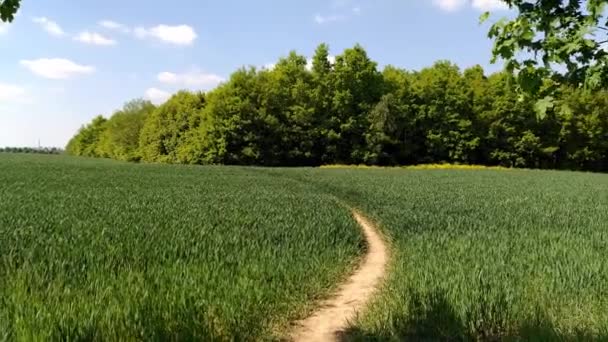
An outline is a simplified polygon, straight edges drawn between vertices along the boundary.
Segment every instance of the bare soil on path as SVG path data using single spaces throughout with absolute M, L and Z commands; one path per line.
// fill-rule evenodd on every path
M 297 342 L 311 342 L 338 341 L 348 327 L 349 322 L 365 307 L 378 288 L 385 275 L 388 258 L 388 249 L 383 239 L 374 225 L 361 214 L 353 210 L 353 216 L 363 231 L 368 247 L 362 263 L 356 270 L 331 298 L 321 303 L 318 310 L 309 317 L 295 323 L 296 328 L 290 337 Z

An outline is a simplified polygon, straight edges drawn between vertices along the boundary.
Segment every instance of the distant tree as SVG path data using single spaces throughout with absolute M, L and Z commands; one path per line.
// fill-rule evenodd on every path
M 305 57 L 291 52 L 288 57 L 282 58 L 268 75 L 268 80 L 265 84 L 263 97 L 265 101 L 261 109 L 273 118 L 275 140 L 270 142 L 272 151 L 271 155 L 264 155 L 264 165 L 314 165 L 319 163 L 319 158 L 316 141 L 319 137 L 318 127 L 324 125 L 317 116 L 317 112 L 313 104 L 313 76 L 307 69 L 307 61 Z
M 370 127 L 366 135 L 367 152 L 363 160 L 369 164 L 391 165 L 398 164 L 402 158 L 401 154 L 407 150 L 404 146 L 406 138 L 402 133 L 406 133 L 401 124 L 407 124 L 407 122 L 399 120 L 403 112 L 399 102 L 395 95 L 391 93 L 383 96 L 382 98 L 371 111 L 369 115 Z
M 424 132 L 416 128 L 418 120 L 413 104 L 412 81 L 414 76 L 406 71 L 388 65 L 383 72 L 385 94 L 369 113 L 369 127 L 366 137 L 368 150 L 364 161 L 369 164 L 391 165 L 415 163 L 420 155 L 420 150 L 424 143 Z
M 149 114 L 157 108 L 149 101 L 138 99 L 126 103 L 122 109 L 114 113 L 105 125 L 105 129 L 100 138 L 97 152 L 100 156 L 115 159 L 129 161 L 136 161 L 140 159 L 139 150 L 139 145 L 140 133 Z
M 242 68 L 233 73 L 228 81 L 206 94 L 181 91 L 157 109 L 146 101 L 137 100 L 129 103 L 107 120 L 100 116 L 81 129 L 68 144 L 67 152 L 77 155 L 167 163 L 287 166 L 345 163 L 350 164 L 394 165 L 428 163 L 469 163 L 536 168 L 561 168 L 600 171 L 608 171 L 608 92 L 575 85 L 558 84 L 554 74 L 543 78 L 540 93 L 523 96 L 519 73 L 501 72 L 486 76 L 483 69 L 477 66 L 462 71 L 451 62 L 441 61 L 419 71 L 408 71 L 389 66 L 381 72 L 360 45 L 346 50 L 331 63 L 327 45 L 323 44 L 316 49 L 311 68 L 306 58 L 294 52 L 279 60 L 273 69 Z M 537 98 L 539 94 L 553 94 L 553 99 Z M 544 106 L 543 115 L 539 121 L 539 106 Z
M 512 167 L 532 167 L 534 152 L 530 153 L 531 149 L 538 151 L 538 146 L 530 146 L 530 142 L 538 142 L 534 133 L 538 129 L 538 125 L 533 108 L 533 103 L 529 101 L 521 101 L 518 96 L 512 76 L 508 73 L 499 73 L 488 77 L 485 96 L 489 102 L 488 106 L 477 114 L 479 123 L 484 126 L 486 132 L 482 138 L 482 150 L 484 163 Z
M 586 170 L 601 171 L 608 170 L 608 91 L 592 92 L 579 89 L 568 88 L 563 90 L 563 100 L 569 110 L 558 112 L 557 117 L 559 121 L 559 136 L 560 152 L 559 156 L 561 164 L 571 169 L 581 168 Z
M 326 76 L 330 74 L 333 68 L 333 66 L 330 60 L 329 50 L 329 46 L 326 44 L 320 44 L 316 49 L 314 55 L 312 59 L 312 67 L 311 71 L 315 76 L 320 77 Z
M 328 44 L 319 44 L 312 59 L 312 86 L 310 90 L 311 94 L 311 105 L 314 111 L 313 117 L 314 133 L 314 140 L 313 153 L 315 160 L 319 163 L 327 162 L 332 159 L 327 154 L 327 148 L 330 137 L 329 132 L 331 128 L 329 125 L 332 120 L 332 106 L 334 93 L 334 89 L 331 84 L 334 70 L 330 58 Z
M 207 98 L 207 104 L 202 113 L 202 122 L 199 132 L 202 159 L 204 163 L 208 163 L 258 165 L 277 156 L 277 146 L 282 136 L 277 135 L 280 123 L 272 109 L 276 105 L 267 99 L 271 96 L 272 88 L 270 84 L 272 71 L 266 70 L 259 72 L 253 68 L 242 68 L 233 73 L 227 82 L 213 91 Z
M 99 145 L 100 139 L 106 127 L 107 119 L 100 115 L 93 119 L 91 123 L 81 128 L 77 134 L 69 141 L 65 151 L 69 154 L 78 156 L 95 157 L 100 157 L 99 150 Z
M 5 147 L 0 149 L 0 153 L 21 153 L 44 154 L 59 154 L 64 153 L 62 149 L 54 147 L 41 147 L 37 148 L 27 147 Z
M 457 66 L 445 61 L 435 63 L 433 67 L 424 69 L 416 74 L 412 88 L 416 113 L 417 126 L 423 128 L 418 133 L 424 134 L 424 158 L 420 158 L 417 162 L 456 162 L 467 163 L 473 160 L 480 143 L 475 131 L 473 122 L 475 118 L 470 97 L 467 93 L 467 85 Z
M 369 125 L 368 114 L 383 95 L 382 76 L 377 70 L 377 63 L 371 60 L 364 49 L 359 44 L 353 48 L 347 49 L 341 55 L 337 56 L 331 77 L 332 96 L 331 107 L 331 115 L 328 119 L 327 148 L 327 154 L 323 160 L 327 161 L 331 160 L 338 163 L 361 163 L 365 159 L 366 149 L 365 133 Z
M 199 128 L 201 121 L 201 112 L 205 104 L 205 95 L 201 93 L 193 93 L 186 91 L 180 91 L 148 115 L 143 126 L 139 140 L 140 152 L 142 160 L 150 162 L 183 163 L 194 163 L 199 161 L 191 158 L 189 151 L 193 146 L 194 142 L 190 136 Z
M 4 22 L 12 22 L 14 19 L 15 14 L 16 14 L 19 9 L 21 0 L 0 0 L 0 20 Z

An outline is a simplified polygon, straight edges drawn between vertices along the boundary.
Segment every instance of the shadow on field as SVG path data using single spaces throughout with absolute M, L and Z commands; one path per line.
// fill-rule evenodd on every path
M 470 318 L 465 321 L 461 320 L 455 309 L 449 302 L 445 294 L 441 292 L 434 292 L 424 296 L 417 294 L 412 296 L 411 303 L 411 314 L 392 317 L 382 331 L 365 331 L 357 327 L 353 327 L 339 335 L 339 341 L 345 342 L 358 341 L 540 341 L 608 341 L 608 333 L 597 335 L 584 331 L 566 334 L 557 331 L 548 318 L 542 314 L 537 314 L 537 319 L 530 320 L 513 331 L 509 332 L 504 328 L 508 322 L 503 314 L 497 312 L 495 306 L 488 308 L 481 307 L 475 308 L 475 313 L 483 316 L 473 316 L 466 314 Z

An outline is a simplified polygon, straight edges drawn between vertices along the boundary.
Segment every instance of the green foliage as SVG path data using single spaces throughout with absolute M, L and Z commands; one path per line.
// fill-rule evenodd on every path
M 545 97 L 539 100 L 535 103 L 535 111 L 537 112 L 538 118 L 543 121 L 546 117 L 548 109 L 549 109 L 554 107 L 554 98 L 550 96 Z
M 608 135 L 606 105 L 602 91 L 575 91 L 576 87 L 559 85 L 547 71 L 528 65 L 515 76 L 506 71 L 487 76 L 479 65 L 462 71 L 451 62 L 441 61 L 419 71 L 408 71 L 389 66 L 380 72 L 362 47 L 357 45 L 331 60 L 328 45 L 320 44 L 310 65 L 306 58 L 294 52 L 278 61 L 273 69 L 242 68 L 231 75 L 228 81 L 206 94 L 181 92 L 148 115 L 124 108 L 104 125 L 106 131 L 97 142 L 86 129 L 78 134 L 92 146 L 86 151 L 69 147 L 67 151 L 77 155 L 103 156 L 117 159 L 167 163 L 284 166 L 313 166 L 325 164 L 348 164 L 395 165 L 446 162 L 450 163 L 495 165 L 538 168 L 562 168 L 601 171 L 608 171 L 607 149 L 604 142 Z M 521 95 L 522 84 L 538 90 L 537 95 Z M 134 148 L 137 133 L 139 148 Z M 589 102 L 582 107 L 582 99 Z
M 194 163 L 198 161 L 190 152 L 187 142 L 192 139 L 192 135 L 199 127 L 201 120 L 201 112 L 205 104 L 205 96 L 201 93 L 192 93 L 185 91 L 180 91 L 151 113 L 146 120 L 141 132 L 140 143 L 140 151 L 142 160 L 149 162 L 182 163 Z
M 563 0 L 540 0 L 531 2 L 524 0 L 503 0 L 519 13 L 512 19 L 503 19 L 492 25 L 488 36 L 494 40 L 493 59 L 504 59 L 508 70 L 516 72 L 521 89 L 530 94 L 541 93 L 542 97 L 551 94 L 560 83 L 576 87 L 585 87 L 591 89 L 605 88 L 608 84 L 608 54 L 606 50 L 608 23 L 605 10 L 606 0 L 567 1 Z M 547 78 L 551 84 L 546 88 Z M 488 19 L 485 13 L 481 19 Z
M 267 165 L 293 164 L 300 165 L 313 165 L 319 162 L 319 156 L 316 144 L 319 137 L 318 124 L 322 124 L 322 119 L 316 116 L 321 113 L 315 111 L 313 105 L 314 96 L 311 90 L 314 86 L 312 74 L 306 69 L 307 61 L 305 57 L 292 52 L 287 58 L 281 59 L 272 72 L 268 73 L 268 81 L 262 92 L 263 103 L 262 108 L 266 108 L 265 115 L 270 116 L 269 125 L 276 140 L 269 149 L 272 153 L 266 157 L 262 164 Z M 322 66 L 326 70 L 327 65 Z M 321 66 L 316 65 L 318 70 Z
M 468 95 L 465 81 L 457 67 L 448 62 L 439 62 L 433 67 L 422 70 L 418 76 L 412 88 L 417 113 L 416 117 L 420 120 L 425 132 L 425 154 L 432 158 L 429 162 L 438 161 L 443 162 L 447 161 L 466 162 L 474 159 L 473 155 L 479 144 L 479 140 L 473 131 L 473 122 L 474 118 L 471 106 L 472 104 Z
M 12 22 L 14 18 L 15 14 L 16 14 L 20 7 L 20 1 L 22 0 L 0 0 L 0 21 L 5 22 Z
M 221 86 L 208 96 L 208 103 L 203 113 L 203 125 L 201 125 L 201 153 L 205 162 L 231 164 L 261 164 L 267 155 L 272 155 L 276 149 L 276 139 L 282 137 L 274 134 L 278 121 L 274 116 L 262 109 L 263 97 L 264 93 L 263 89 L 267 84 L 269 73 L 264 71 L 260 73 L 253 69 L 241 69 L 233 74 L 227 84 Z
M 562 146 L 558 152 L 561 160 L 573 167 L 578 167 L 591 170 L 604 170 L 608 161 L 608 117 L 605 110 L 608 106 L 608 91 L 594 92 L 570 89 L 565 91 L 562 110 L 556 114 L 556 119 L 561 122 L 558 138 Z
M 377 64 L 370 59 L 364 49 L 357 44 L 354 48 L 345 50 L 343 54 L 336 57 L 336 61 L 330 79 L 332 90 L 331 110 L 332 116 L 328 123 L 327 159 L 335 163 L 359 163 L 363 161 L 366 150 L 365 133 L 369 126 L 368 114 L 382 96 L 382 76 L 376 69 Z
M 118 111 L 106 122 L 104 130 L 99 139 L 97 149 L 97 153 L 102 157 L 128 161 L 136 161 L 140 159 L 139 152 L 139 145 L 140 133 L 149 114 L 154 111 L 156 107 L 148 101 L 142 100 L 134 100 L 124 105 L 122 110 Z
M 315 300 L 328 294 L 351 269 L 361 253 L 362 238 L 348 210 L 338 205 L 334 198 L 271 170 L 260 169 L 142 165 L 58 156 L 6 155 L 0 157 L 0 340 L 14 341 L 69 340 L 74 341 L 141 340 L 164 341 L 244 341 L 277 340 L 291 321 L 300 318 L 311 310 Z
M 81 128 L 78 132 L 68 143 L 66 147 L 66 153 L 77 156 L 94 157 L 102 157 L 98 152 L 99 143 L 102 135 L 106 127 L 107 119 L 100 115 L 93 119 L 91 123 Z

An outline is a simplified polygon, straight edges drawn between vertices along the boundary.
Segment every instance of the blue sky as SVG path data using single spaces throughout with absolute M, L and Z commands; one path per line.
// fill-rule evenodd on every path
M 408 69 L 419 69 L 441 59 L 448 59 L 463 67 L 480 64 L 488 71 L 497 71 L 502 65 L 489 65 L 491 42 L 486 38 L 487 26 L 479 26 L 478 17 L 485 10 L 493 10 L 495 19 L 507 14 L 499 0 L 259 0 L 252 1 L 238 0 L 209 1 L 205 0 L 79 0 L 22 0 L 22 7 L 13 24 L 0 25 L 0 146 L 36 146 L 39 139 L 42 145 L 63 147 L 80 126 L 99 114 L 109 115 L 128 100 L 145 96 L 158 103 L 178 89 L 211 89 L 242 65 L 267 66 L 292 50 L 310 57 L 318 44 L 324 42 L 330 45 L 332 54 L 339 54 L 344 49 L 360 42 L 380 67 L 390 64 Z

